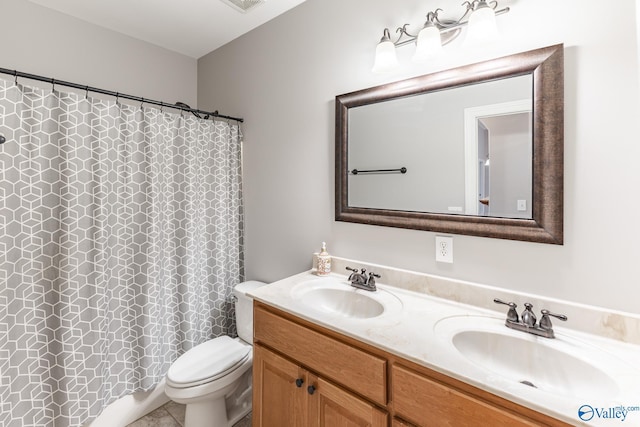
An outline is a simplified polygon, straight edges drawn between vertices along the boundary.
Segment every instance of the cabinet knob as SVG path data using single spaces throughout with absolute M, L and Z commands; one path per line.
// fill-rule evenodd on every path
M 311 395 L 313 395 L 316 389 L 315 386 L 311 385 L 307 388 L 308 393 Z
M 304 382 L 305 381 L 301 378 L 299 378 L 295 380 L 295 383 L 298 388 L 302 387 L 302 386 Z

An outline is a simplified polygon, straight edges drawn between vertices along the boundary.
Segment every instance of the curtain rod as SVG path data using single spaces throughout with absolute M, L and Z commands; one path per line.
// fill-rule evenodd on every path
M 216 111 L 210 112 L 198 109 L 194 109 L 183 103 L 179 102 L 173 104 L 125 94 L 84 85 L 78 84 L 41 76 L 3 68 L 0 68 L 0 73 L 14 76 L 16 78 L 22 78 L 45 82 L 54 85 L 59 85 L 82 90 L 88 92 L 92 92 L 139 102 L 143 104 L 150 104 L 162 107 L 174 108 L 183 111 L 190 112 L 199 117 L 201 113 L 205 119 L 212 118 L 218 118 L 237 121 L 235 122 L 243 123 L 244 119 L 220 114 Z

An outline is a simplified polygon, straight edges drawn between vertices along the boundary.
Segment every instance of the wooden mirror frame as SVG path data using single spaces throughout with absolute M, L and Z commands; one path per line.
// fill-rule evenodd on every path
M 335 166 L 335 221 L 342 221 L 447 233 L 487 237 L 563 245 L 564 104 L 563 44 L 551 46 L 366 89 L 337 96 L 335 100 L 336 161 Z M 348 118 L 349 108 L 465 85 L 517 76 L 531 73 L 533 82 L 533 176 L 532 219 L 521 219 L 458 215 L 356 207 L 348 207 Z

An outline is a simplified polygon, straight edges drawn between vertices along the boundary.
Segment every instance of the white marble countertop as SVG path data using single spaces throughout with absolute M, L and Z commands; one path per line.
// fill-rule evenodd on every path
M 579 379 L 575 390 L 570 393 L 543 390 L 524 385 L 497 372 L 475 364 L 456 350 L 447 334 L 467 323 L 472 330 L 479 321 L 503 323 L 507 312 L 499 312 L 385 284 L 384 279 L 378 283 L 378 292 L 388 299 L 388 293 L 399 300 L 401 304 L 377 317 L 365 319 L 344 317 L 316 310 L 300 302 L 299 296 L 301 288 L 323 279 L 310 270 L 251 291 L 249 295 L 256 300 L 379 348 L 517 403 L 574 425 L 595 426 L 617 425 L 622 418 L 604 418 L 604 411 L 621 406 L 632 408 L 625 415 L 627 425 L 640 425 L 640 346 L 559 326 L 555 322 L 556 339 L 551 340 L 504 328 L 504 335 L 512 334 L 518 339 L 550 346 L 588 363 L 594 364 L 615 381 L 615 385 L 580 388 L 581 380 L 585 384 L 599 380 L 592 377 Z M 582 405 L 588 405 L 596 412 L 590 421 L 582 421 L 577 414 Z M 333 273 L 328 277 L 344 284 L 345 290 L 352 292 L 368 292 L 350 287 L 346 276 Z M 447 318 L 460 317 L 460 321 L 448 322 L 454 326 L 441 327 Z M 549 367 L 553 367 L 555 360 L 548 360 Z M 615 411 L 606 413 L 615 416 Z

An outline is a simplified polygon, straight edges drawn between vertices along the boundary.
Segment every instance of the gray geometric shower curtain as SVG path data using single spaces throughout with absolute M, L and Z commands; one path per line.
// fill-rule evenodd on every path
M 189 114 L 179 115 L 141 106 L 130 106 L 77 94 L 32 88 L 0 80 L 0 132 L 8 141 L 0 146 L 0 425 L 5 427 L 24 426 L 80 426 L 97 415 L 105 405 L 130 392 L 150 389 L 163 377 L 172 361 L 189 348 L 221 334 L 235 333 L 230 307 L 231 290 L 243 277 L 243 215 L 241 199 L 241 143 L 238 127 L 225 122 L 201 120 Z

